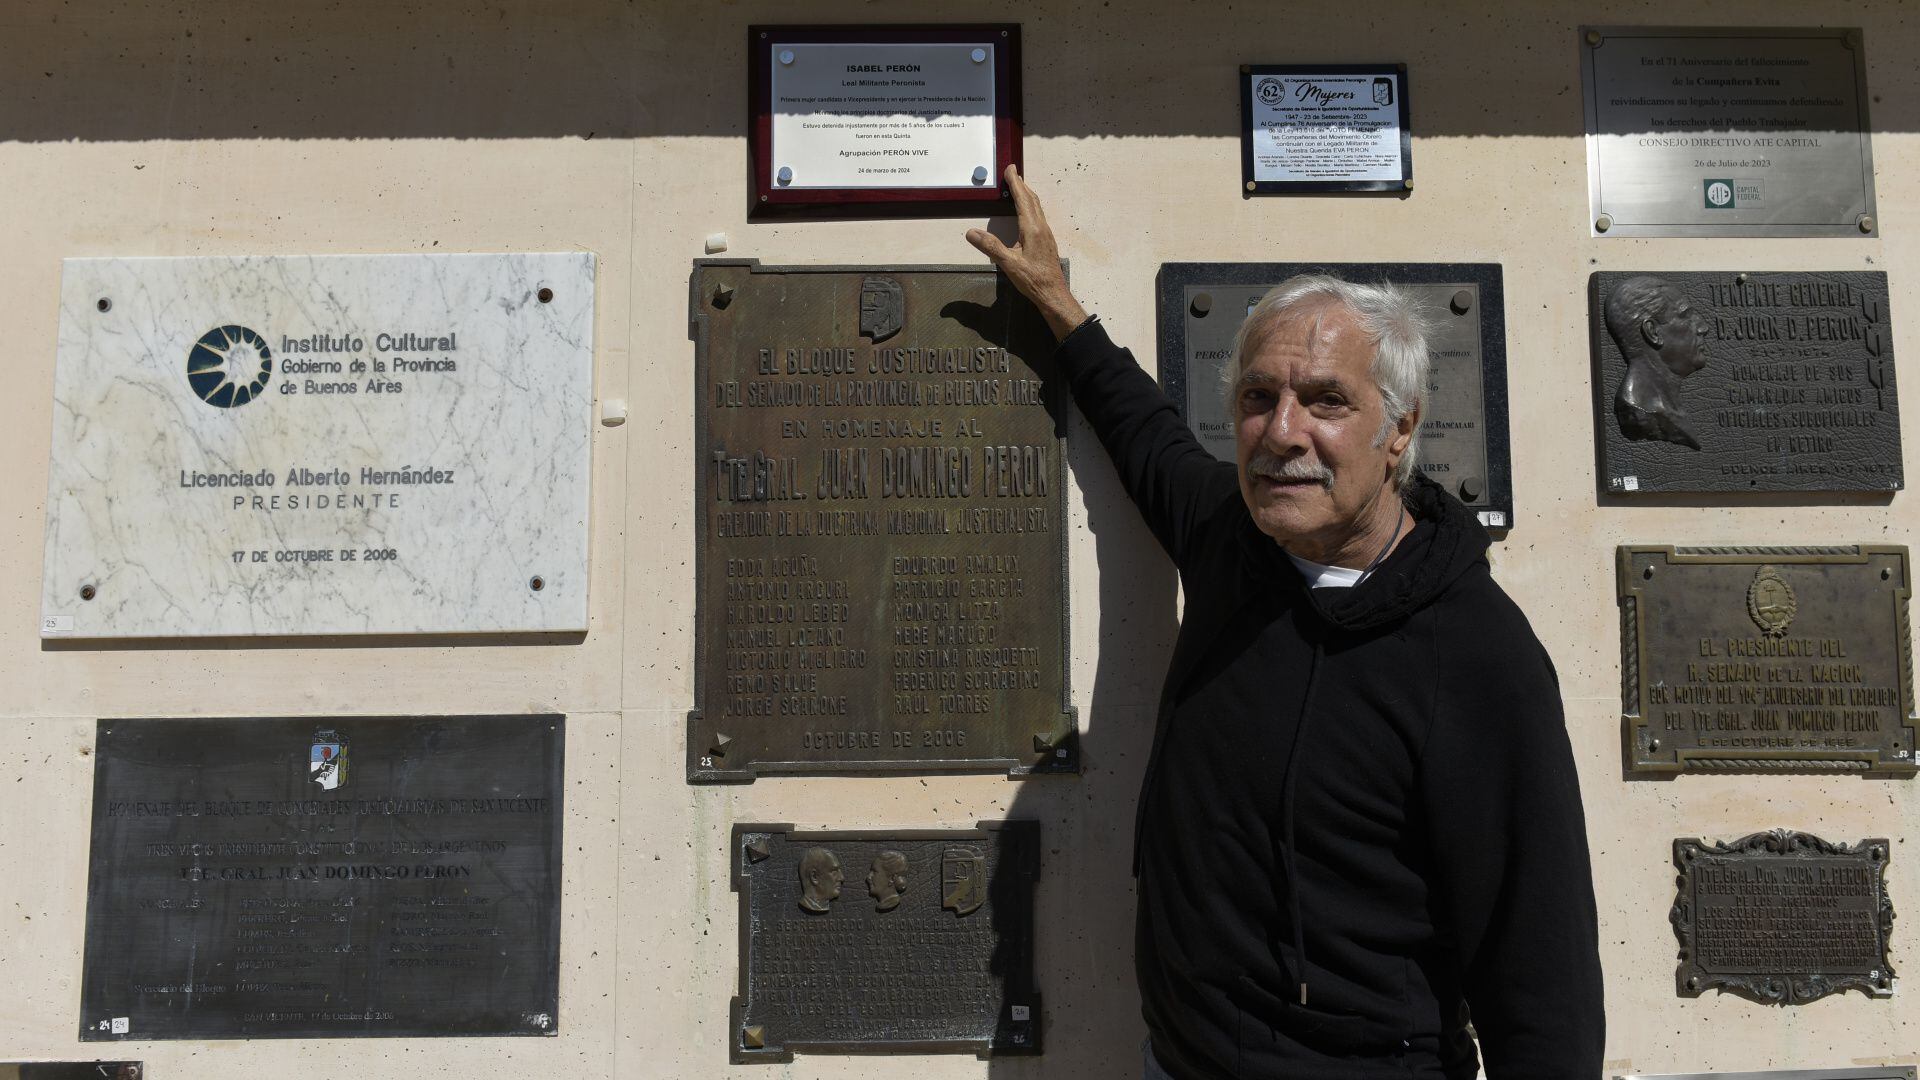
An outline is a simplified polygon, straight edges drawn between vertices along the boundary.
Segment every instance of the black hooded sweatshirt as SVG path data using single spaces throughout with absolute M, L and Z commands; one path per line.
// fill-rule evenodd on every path
M 1593 1080 L 1601 1074 L 1604 1026 L 1595 906 L 1578 784 L 1552 664 L 1523 615 L 1490 577 L 1486 534 L 1469 510 L 1433 483 L 1417 476 L 1402 492 L 1416 523 L 1389 557 L 1355 588 L 1309 589 L 1282 550 L 1256 528 L 1239 492 L 1236 469 L 1205 451 L 1152 380 L 1091 320 L 1064 340 L 1059 355 L 1078 404 L 1110 453 L 1125 487 L 1181 574 L 1186 606 L 1160 709 L 1136 821 L 1136 968 L 1155 1055 L 1175 1078 L 1467 1080 L 1477 1073 L 1468 1010 L 1491 1080 Z

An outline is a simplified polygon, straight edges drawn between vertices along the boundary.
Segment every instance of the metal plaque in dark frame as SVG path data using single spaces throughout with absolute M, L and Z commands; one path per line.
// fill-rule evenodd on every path
M 1012 215 L 1011 193 L 1003 184 L 1007 165 L 1023 167 L 1020 24 L 871 24 L 753 25 L 748 27 L 748 219 L 813 218 L 862 219 Z M 781 44 L 900 44 L 976 42 L 985 36 L 994 41 L 995 157 L 992 174 L 983 184 L 933 188 L 880 187 L 791 189 L 779 186 L 773 179 L 773 111 L 771 65 Z
M 1737 272 L 1600 271 L 1590 275 L 1588 295 L 1598 493 L 1631 499 L 1675 493 L 1728 495 L 1803 492 L 1890 494 L 1904 487 L 1896 369 L 1886 273 L 1877 271 Z M 1607 325 L 1606 305 L 1615 304 L 1616 327 Z
M 1424 298 L 1438 323 L 1434 361 L 1435 388 L 1423 419 L 1419 448 L 1429 475 L 1462 499 L 1486 527 L 1498 533 L 1511 528 L 1514 512 L 1510 442 L 1503 274 L 1499 264 L 1395 263 L 1163 263 L 1158 276 L 1157 305 L 1160 383 L 1202 442 L 1222 460 L 1234 461 L 1232 435 L 1224 414 L 1224 391 L 1214 389 L 1228 362 L 1233 333 L 1244 320 L 1249 303 L 1292 276 L 1321 273 L 1360 283 L 1390 282 L 1408 287 Z
M 973 1053 L 980 1057 L 1040 1054 L 1043 1008 L 1034 973 L 1034 888 L 1040 872 L 1039 822 L 1008 820 L 978 823 L 973 830 L 879 830 L 796 832 L 790 824 L 736 824 L 730 837 L 731 884 L 739 899 L 739 991 L 730 1004 L 729 1047 L 734 1064 L 790 1062 L 795 1053 Z
M 82 1062 L 52 1061 L 32 1061 L 8 1062 L 0 1061 L 0 1080 L 144 1080 L 144 1062 L 136 1061 L 92 1061 Z
M 1304 65 L 1244 65 L 1240 66 L 1241 156 L 1244 195 L 1268 195 L 1351 193 L 1407 193 L 1413 188 L 1411 147 L 1412 137 L 1406 64 L 1308 64 Z M 1254 82 L 1261 75 L 1288 76 L 1368 76 L 1392 79 L 1397 101 L 1400 142 L 1400 179 L 1309 180 L 1257 180 L 1254 159 Z
M 1670 918 L 1678 940 L 1677 994 L 1692 998 L 1714 988 L 1766 1004 L 1800 1005 L 1852 989 L 1876 998 L 1892 997 L 1895 973 L 1887 958 L 1895 911 L 1885 889 L 1890 847 L 1885 838 L 1863 840 L 1855 844 L 1833 843 L 1804 832 L 1783 829 L 1749 835 L 1731 843 L 1676 837 L 1671 855 L 1679 876 Z
M 557 1035 L 565 718 L 559 715 L 139 719 L 98 721 L 79 1033 L 81 1041 L 183 1039 Z
M 696 260 L 690 279 L 689 331 L 696 344 L 694 703 L 686 721 L 689 782 L 751 781 L 763 774 L 1007 772 L 1011 776 L 1079 771 L 1077 715 L 1071 702 L 1066 511 L 1066 390 L 1054 373 L 1054 340 L 1038 311 L 990 266 L 763 266 L 752 260 Z
M 1873 776 L 1911 778 L 1916 772 L 1914 749 L 1917 735 L 1909 619 L 1911 590 L 1908 551 L 1904 546 L 1772 547 L 1688 547 L 1624 545 L 1617 548 L 1617 585 L 1622 635 L 1623 752 L 1628 773 L 1655 776 L 1695 772 L 1850 772 Z

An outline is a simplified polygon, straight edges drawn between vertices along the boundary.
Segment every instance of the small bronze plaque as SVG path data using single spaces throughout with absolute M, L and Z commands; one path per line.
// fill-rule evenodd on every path
M 730 1046 L 734 1063 L 790 1061 L 794 1053 L 852 1052 L 1038 1054 L 1042 1009 L 1033 974 L 1033 888 L 1039 872 L 1038 823 L 1027 821 L 982 822 L 975 830 L 799 832 L 788 825 L 735 825 L 732 836 L 732 885 L 739 898 L 740 993 L 732 1001 Z
M 1432 368 L 1417 445 L 1419 470 L 1460 498 L 1489 529 L 1506 530 L 1512 525 L 1513 505 L 1509 443 L 1503 275 L 1497 264 L 1445 264 L 1167 263 L 1158 278 L 1159 374 L 1161 383 L 1204 446 L 1223 461 L 1235 461 L 1234 431 L 1226 408 L 1226 379 L 1235 337 L 1252 306 L 1278 284 L 1301 274 L 1325 274 L 1360 283 L 1391 282 L 1411 291 L 1431 317 Z
M 1616 495 L 1686 492 L 1893 492 L 1903 487 L 1900 426 L 1886 275 L 1880 272 L 1776 273 L 1598 272 L 1590 277 L 1590 319 L 1600 491 Z
M 1910 593 L 1907 548 L 1888 546 L 1812 548 L 1692 548 L 1621 546 L 1617 552 L 1622 628 L 1623 738 L 1630 772 L 1653 774 L 1706 770 L 1854 771 L 1907 778 L 1914 775 L 1915 716 L 1908 614 Z
M 294 1037 L 553 1035 L 557 1030 L 564 717 L 547 715 L 484 716 L 101 720 L 98 726 L 80 1036 L 85 1041 Z
M 1673 860 L 1679 872 L 1678 889 L 1670 917 L 1679 940 L 1678 992 L 1689 998 L 1719 988 L 1766 1004 L 1801 1005 L 1833 993 L 1856 989 L 1875 997 L 1891 997 L 1894 973 L 1886 958 L 1894 914 L 1885 883 L 1889 847 L 1886 839 L 1867 839 L 1853 845 L 1832 843 L 1801 831 L 1778 830 L 1750 835 L 1730 844 L 1682 837 L 1673 841 Z
M 1078 771 L 1075 726 L 1068 690 L 1064 403 L 1047 381 L 1055 342 L 1038 313 L 992 270 L 980 268 L 767 268 L 748 261 L 702 260 L 692 274 L 691 321 L 698 375 L 695 705 L 688 720 L 687 774 L 691 781 L 751 780 L 764 772 Z

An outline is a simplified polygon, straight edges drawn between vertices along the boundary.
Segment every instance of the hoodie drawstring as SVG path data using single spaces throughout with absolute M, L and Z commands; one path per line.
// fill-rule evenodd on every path
M 1295 975 L 1299 982 L 1299 1003 L 1305 1005 L 1308 999 L 1307 964 L 1301 900 L 1302 885 L 1295 854 L 1295 799 L 1297 767 L 1303 742 L 1302 736 L 1313 714 L 1314 701 L 1323 657 L 1323 644 L 1317 637 L 1313 642 L 1304 696 L 1293 736 L 1283 779 L 1281 808 L 1283 817 L 1282 842 L 1282 860 L 1288 880 L 1288 900 L 1296 968 Z

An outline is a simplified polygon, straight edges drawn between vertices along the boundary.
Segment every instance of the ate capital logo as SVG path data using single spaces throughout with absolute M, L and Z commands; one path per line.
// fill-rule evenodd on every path
M 1256 86 L 1256 95 L 1263 104 L 1270 106 L 1278 104 L 1282 97 L 1283 90 L 1281 82 L 1277 79 L 1270 77 L 1260 79 Z
M 1732 180 L 1724 179 L 1709 179 L 1704 181 L 1704 193 L 1705 207 L 1709 209 L 1730 209 L 1735 207 L 1735 188 Z
M 187 358 L 186 371 L 189 385 L 203 402 L 222 409 L 239 407 L 262 395 L 271 375 L 272 357 L 265 338 L 247 327 L 229 324 L 209 331 L 195 343 Z

